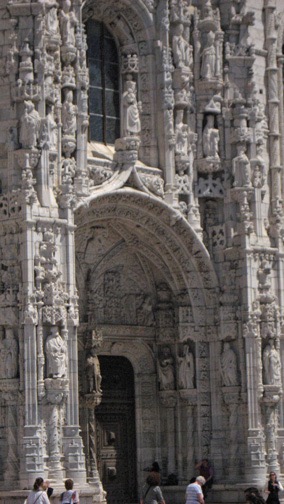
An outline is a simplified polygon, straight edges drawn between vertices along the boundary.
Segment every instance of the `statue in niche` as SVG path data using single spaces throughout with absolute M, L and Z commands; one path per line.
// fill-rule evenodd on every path
M 183 156 L 187 156 L 188 154 L 188 125 L 183 122 L 183 116 L 184 112 L 183 109 L 178 109 L 176 115 L 175 135 L 176 139 L 175 149 L 176 153 L 181 155 Z
M 237 156 L 233 159 L 232 166 L 232 172 L 234 177 L 234 181 L 233 186 L 236 187 L 251 187 L 251 175 L 250 162 L 246 154 L 246 146 L 243 144 L 238 144 L 237 147 Z
M 189 347 L 186 343 L 183 348 L 183 356 L 179 358 L 179 387 L 183 389 L 189 389 L 194 388 L 194 360 L 193 354 L 189 351 Z
M 270 338 L 268 343 L 263 352 L 263 358 L 264 380 L 264 384 L 269 385 L 281 385 L 281 367 L 280 356 L 278 351 L 275 347 L 273 338 Z
M 46 25 L 46 31 L 49 36 L 53 36 L 58 34 L 58 30 L 59 26 L 57 12 L 57 8 L 58 7 L 54 6 L 47 12 L 45 17 Z M 56 3 L 53 5 L 57 5 Z
M 265 162 L 262 156 L 263 151 L 263 147 L 262 144 L 257 144 L 256 149 L 256 160 L 253 173 L 252 181 L 253 187 L 258 188 L 259 188 L 263 187 L 266 181 L 266 178 L 267 174 Z
M 172 356 L 170 348 L 166 346 L 162 349 L 160 357 L 158 361 L 158 379 L 160 386 L 160 390 L 173 390 L 175 385 L 174 378 L 174 360 Z
M 73 11 L 71 11 L 71 0 L 63 0 L 62 4 L 62 8 L 60 12 L 60 19 L 61 33 L 63 45 L 70 46 L 75 46 L 75 28 L 78 22 L 78 21 Z
M 5 338 L 3 338 L 4 331 L 2 330 L 2 338 L 0 342 L 0 352 L 1 372 L 0 377 L 3 379 L 12 379 L 17 377 L 18 371 L 18 344 L 16 339 L 15 339 L 13 330 L 11 328 L 7 328 L 5 334 Z
M 76 118 L 77 110 L 77 106 L 73 104 L 73 91 L 71 90 L 67 90 L 62 108 L 62 117 L 63 133 L 66 135 L 75 136 L 75 134 L 77 126 L 77 116 Z
M 102 377 L 100 371 L 100 365 L 99 360 L 97 355 L 97 351 L 95 347 L 92 347 L 87 356 L 86 361 L 86 374 L 88 386 L 88 392 L 90 393 L 95 392 L 100 393 L 102 392 L 101 385 Z
M 6 378 L 11 379 L 17 377 L 18 369 L 18 344 L 14 336 L 13 329 L 7 327 L 6 332 L 6 336 L 4 341 L 5 361 L 5 372 Z
M 262 292 L 266 292 L 270 290 L 271 286 L 271 268 L 267 260 L 263 259 L 260 264 L 259 268 L 257 272 L 258 286 L 259 291 Z
M 238 386 L 237 363 L 237 358 L 235 353 L 228 342 L 225 341 L 223 351 L 221 355 L 221 372 L 223 384 L 225 386 Z
M 29 100 L 24 102 L 24 108 L 25 106 L 24 112 L 20 120 L 20 134 L 19 139 L 23 149 L 31 149 L 36 147 L 37 142 L 39 135 L 41 120 L 39 113 L 35 109 L 34 103 Z
M 66 376 L 67 366 L 67 345 L 65 340 L 61 336 L 57 327 L 53 327 L 51 330 L 51 333 L 47 338 L 45 346 L 45 350 L 47 359 L 47 376 L 51 378 L 61 378 Z
M 52 151 L 57 151 L 58 130 L 57 125 L 54 119 L 54 106 L 51 106 L 48 111 L 46 117 L 42 120 L 41 125 L 40 143 L 43 148 L 46 148 Z
M 203 132 L 203 151 L 206 158 L 214 159 L 219 161 L 219 131 L 214 126 L 214 115 L 211 114 L 207 116 L 207 120 L 206 125 Z
M 125 90 L 122 97 L 123 110 L 124 126 L 124 136 L 132 135 L 136 135 L 140 133 L 141 129 L 140 114 L 140 105 L 137 101 L 136 83 L 128 78 L 125 84 Z
M 215 77 L 216 59 L 216 49 L 214 44 L 215 40 L 215 35 L 211 30 L 207 35 L 207 41 L 205 46 L 201 54 L 201 67 L 200 74 L 203 80 L 207 80 L 211 79 Z
M 186 33 L 182 24 L 180 22 L 175 29 L 175 34 L 173 35 L 172 42 L 173 59 L 176 68 L 190 67 L 191 61 L 191 50 L 189 42 L 185 38 Z

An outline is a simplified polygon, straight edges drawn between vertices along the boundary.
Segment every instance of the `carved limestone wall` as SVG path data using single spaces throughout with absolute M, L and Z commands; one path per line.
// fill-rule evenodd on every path
M 262 484 L 268 471 L 283 472 L 284 413 L 283 402 L 283 214 L 284 110 L 283 77 L 284 9 L 281 0 L 260 0 L 257 7 L 251 0 L 136 0 L 57 0 L 28 1 L 12 0 L 0 4 L 0 484 L 0 500 L 14 498 L 10 492 L 17 486 L 21 502 L 38 475 L 52 480 L 56 499 L 63 488 L 63 479 L 73 477 L 81 489 L 83 502 L 107 500 L 96 460 L 96 409 L 104 397 L 99 355 L 127 357 L 133 367 L 137 418 L 137 489 L 142 481 L 141 469 L 158 458 L 164 484 L 173 474 L 182 489 L 199 458 L 206 456 L 214 463 L 216 482 Z M 89 130 L 89 114 L 104 117 L 109 89 L 109 69 L 95 77 L 107 86 L 95 85 L 89 59 L 95 59 L 96 44 L 87 28 L 90 21 L 105 27 L 117 54 L 116 78 L 119 126 L 112 144 L 100 142 Z M 93 103 L 102 103 L 101 111 L 91 109 Z

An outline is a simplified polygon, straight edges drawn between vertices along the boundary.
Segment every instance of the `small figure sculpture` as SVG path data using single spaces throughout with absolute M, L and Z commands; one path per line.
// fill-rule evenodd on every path
M 188 154 L 188 125 L 183 122 L 183 113 L 184 113 L 183 109 L 178 109 L 177 112 L 175 131 L 175 135 L 176 139 L 175 149 L 176 153 L 181 155 L 183 156 L 187 156 Z
M 15 339 L 13 330 L 10 328 L 6 328 L 6 336 L 4 341 L 5 363 L 5 372 L 6 378 L 11 379 L 17 377 L 18 369 L 18 345 L 16 339 Z
M 46 14 L 45 18 L 46 20 L 46 31 L 49 36 L 52 36 L 57 35 L 58 31 L 58 26 L 59 26 L 57 13 L 57 9 L 54 5 Z
M 61 336 L 57 327 L 53 327 L 51 330 L 51 333 L 47 338 L 45 346 L 45 350 L 47 359 L 47 376 L 51 378 L 60 378 L 66 376 L 67 364 L 67 346 L 65 340 Z
M 193 385 L 194 377 L 194 359 L 193 354 L 189 351 L 189 347 L 186 343 L 183 348 L 183 356 L 179 358 L 179 387 L 183 389 L 189 389 L 194 388 L 194 383 Z
M 207 35 L 207 42 L 201 54 L 201 69 L 200 74 L 203 80 L 207 80 L 211 79 L 215 77 L 216 59 L 216 50 L 214 45 L 215 37 L 214 33 L 210 31 Z
M 251 177 L 250 162 L 246 154 L 246 146 L 243 144 L 239 144 L 237 147 L 237 156 L 233 160 L 232 166 L 232 170 L 234 178 L 234 184 L 233 182 L 234 187 L 251 187 Z
M 61 33 L 63 45 L 70 46 L 75 46 L 75 26 L 77 25 L 78 21 L 73 11 L 71 11 L 71 0 L 63 0 L 62 4 L 62 8 L 60 12 L 60 19 Z
M 230 346 L 229 342 L 225 342 L 224 345 L 223 352 L 221 355 L 221 373 L 224 386 L 238 386 L 237 365 L 237 360 L 236 355 L 234 351 Z
M 57 125 L 54 119 L 53 112 L 54 114 L 54 106 L 51 106 L 47 114 L 45 119 L 43 119 L 41 123 L 40 144 L 43 148 L 46 148 L 52 151 L 57 151 L 57 146 L 58 132 Z
M 265 162 L 262 156 L 263 151 L 263 147 L 262 144 L 257 144 L 256 148 L 256 152 L 257 152 L 255 165 L 253 174 L 253 178 L 252 182 L 254 187 L 256 188 L 260 188 L 264 186 L 266 182 L 266 180 L 267 172 Z
M 174 390 L 174 361 L 169 347 L 165 346 L 162 351 L 160 358 L 158 361 L 158 378 L 160 386 L 160 390 Z
M 172 43 L 173 57 L 174 63 L 176 68 L 180 68 L 189 67 L 191 62 L 191 50 L 189 42 L 185 38 L 184 28 L 182 24 L 177 24 L 175 35 L 173 36 Z
M 91 392 L 95 392 L 102 393 L 101 385 L 102 377 L 100 371 L 100 365 L 99 361 L 95 347 L 92 347 L 86 359 L 86 371 L 88 386 L 88 392 L 93 393 Z
M 265 348 L 263 352 L 263 357 L 264 379 L 264 384 L 271 385 L 281 385 L 281 365 L 279 353 L 275 347 L 273 338 L 270 338 L 268 344 Z
M 12 379 L 17 377 L 18 371 L 18 344 L 14 336 L 14 332 L 11 328 L 7 328 L 6 331 L 5 338 L 2 337 L 4 333 L 3 329 L 1 330 L 2 338 L 0 341 L 0 362 L 1 366 L 0 371 L 0 379 Z
M 122 100 L 124 115 L 123 113 L 124 121 L 124 136 L 135 135 L 139 134 L 141 130 L 140 115 L 139 109 L 141 105 L 137 102 L 136 93 L 136 83 L 131 80 L 126 80 L 126 89 L 122 96 Z
M 68 90 L 65 96 L 65 100 L 62 107 L 62 115 L 63 133 L 66 135 L 74 136 L 76 131 L 77 124 L 77 120 L 76 116 L 77 112 L 77 106 L 73 104 L 73 94 L 72 90 Z
M 214 159 L 219 161 L 219 131 L 214 126 L 214 115 L 207 115 L 207 122 L 203 132 L 203 151 L 206 158 Z
M 40 128 L 41 119 L 39 113 L 35 109 L 34 103 L 29 100 L 24 102 L 25 109 L 23 114 L 20 120 L 20 142 L 23 149 L 31 149 L 36 147 L 37 142 L 39 134 Z

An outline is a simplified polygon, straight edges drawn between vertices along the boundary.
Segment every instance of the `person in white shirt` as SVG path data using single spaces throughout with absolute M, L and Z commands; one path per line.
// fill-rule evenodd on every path
M 65 480 L 65 487 L 66 491 L 61 494 L 61 498 L 60 499 L 62 504 L 79 504 L 79 496 L 77 491 L 72 489 L 74 484 L 73 480 L 69 478 Z
M 44 482 L 43 478 L 39 477 L 35 480 L 33 487 L 33 490 L 31 491 L 26 500 L 26 504 L 50 504 L 46 491 L 45 492 Z
M 197 476 L 196 480 L 192 483 L 187 486 L 186 493 L 186 504 L 203 504 L 205 503 L 202 490 L 202 486 L 203 486 L 205 482 L 205 478 L 202 476 Z

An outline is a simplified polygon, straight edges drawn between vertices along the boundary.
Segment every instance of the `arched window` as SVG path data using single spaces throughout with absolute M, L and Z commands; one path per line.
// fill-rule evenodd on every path
M 90 79 L 89 94 L 89 110 L 90 118 L 89 139 L 95 141 L 107 144 L 114 144 L 116 138 L 120 137 L 119 72 L 119 61 L 117 47 L 114 39 L 103 23 L 90 19 L 87 23 L 87 38 L 88 50 L 87 55 Z

